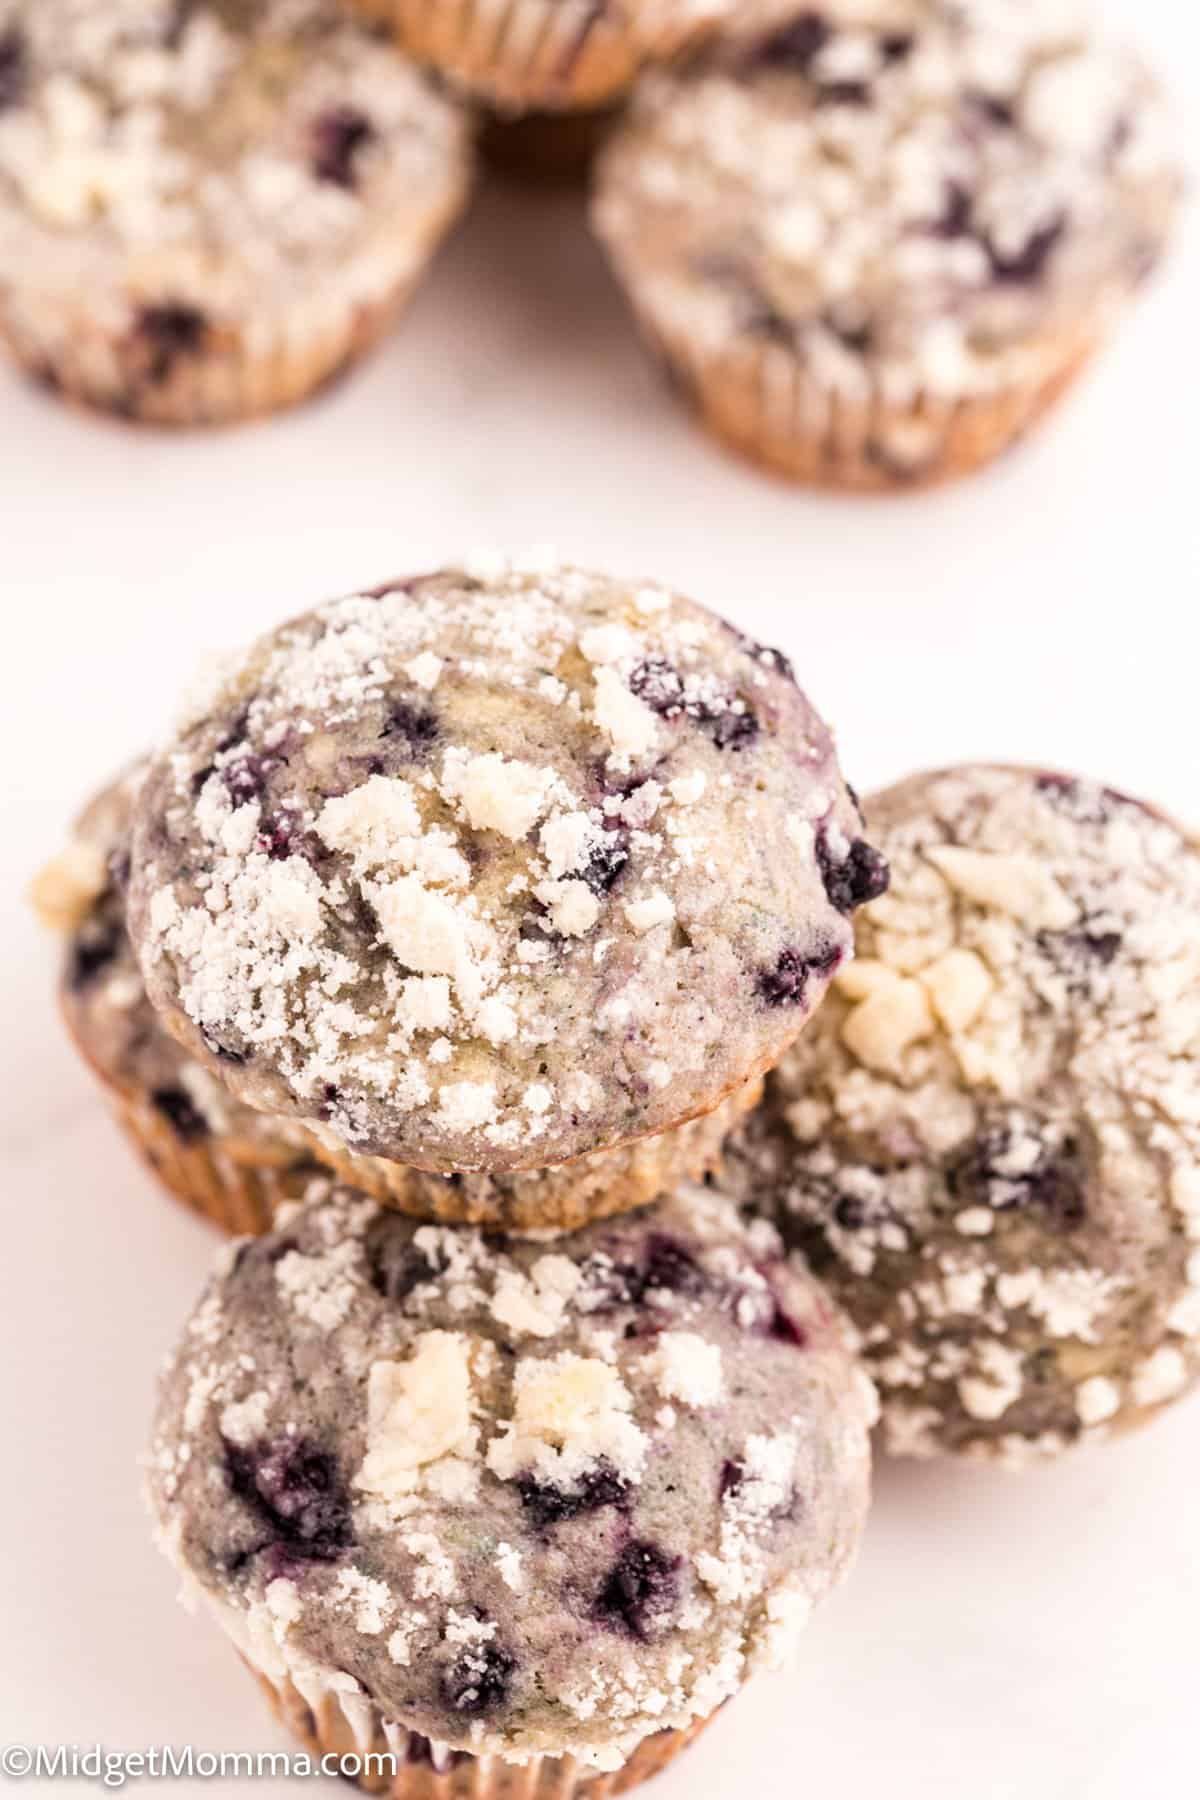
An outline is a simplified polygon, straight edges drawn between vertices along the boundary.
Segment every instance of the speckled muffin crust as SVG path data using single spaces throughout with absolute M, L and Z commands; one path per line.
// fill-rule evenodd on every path
M 735 9 L 736 0 L 351 0 L 364 16 L 389 23 L 408 51 L 475 96 L 515 115 L 534 109 L 565 111 L 599 106 L 625 94 L 644 65 L 669 58 L 705 36 Z
M 390 44 L 320 0 L 0 0 L 0 332 L 24 367 L 71 396 L 122 414 L 163 423 L 211 423 L 271 409 L 302 397 L 349 364 L 385 328 L 465 197 L 469 164 L 467 121 Z
M 181 1042 L 250 1105 L 311 1120 L 356 1152 L 444 1173 L 542 1168 L 664 1131 L 704 1114 L 775 1062 L 803 1025 L 851 945 L 850 909 L 886 884 L 886 868 L 864 840 L 827 731 L 801 692 L 788 662 L 662 586 L 621 582 L 540 559 L 486 559 L 331 603 L 280 628 L 234 662 L 154 764 L 139 801 L 130 896 L 130 927 L 152 1001 Z
M 413 1224 L 346 1189 L 287 1216 L 271 1237 L 246 1242 L 223 1257 L 164 1380 L 149 1468 L 150 1498 L 166 1552 L 259 1673 L 319 1706 L 330 1693 L 426 1743 L 432 1756 L 567 1757 L 613 1769 L 648 1735 L 711 1715 L 756 1668 L 778 1662 L 815 1603 L 849 1566 L 864 1521 L 874 1390 L 846 1349 L 841 1321 L 816 1283 L 781 1259 L 773 1230 L 744 1233 L 730 1204 L 702 1191 L 543 1246 L 489 1242 L 474 1233 Z
M 1200 1287 L 1200 850 L 1156 811 L 1092 782 L 1028 770 L 972 766 L 911 779 L 867 802 L 868 821 L 892 860 L 893 889 L 859 916 L 857 960 L 840 975 L 820 1018 L 771 1080 L 767 1110 L 741 1149 L 736 1184 L 773 1217 L 853 1317 L 881 1392 L 886 1441 L 898 1452 L 960 1451 L 1020 1464 L 1139 1421 L 1187 1389 L 1198 1370 Z
M 1081 0 L 850 0 L 808 9 L 775 3 L 751 5 L 701 71 L 650 81 L 602 160 L 595 220 L 648 333 L 680 368 L 716 430 L 783 473 L 837 484 L 884 487 L 966 471 L 1006 446 L 1056 394 L 1108 330 L 1165 248 L 1182 186 L 1160 91 L 1137 57 L 1102 38 Z

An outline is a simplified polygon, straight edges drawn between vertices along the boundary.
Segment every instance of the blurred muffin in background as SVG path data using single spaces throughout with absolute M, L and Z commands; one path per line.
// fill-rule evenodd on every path
M 531 110 L 561 111 L 602 107 L 628 91 L 641 68 L 672 57 L 705 37 L 720 21 L 736 12 L 737 0 L 607 0 L 600 6 L 592 0 L 350 0 L 366 18 L 387 22 L 411 55 L 439 70 L 456 84 L 498 110 L 516 114 Z
M 469 124 L 396 50 L 325 0 L 204 0 L 182 7 L 173 0 L 0 0 L 0 334 L 17 360 L 52 389 L 112 413 L 162 424 L 218 423 L 274 410 L 305 397 L 353 363 L 385 331 L 466 197 L 470 167 Z
M 1182 189 L 1159 87 L 1136 56 L 1101 36 L 1088 9 L 1072 0 L 843 0 L 820 10 L 760 2 L 747 8 L 695 70 L 649 80 L 601 159 L 594 219 L 642 327 L 718 435 L 765 466 L 796 479 L 864 490 L 894 489 L 970 472 L 1013 444 L 1056 399 L 1108 335 L 1166 246 Z

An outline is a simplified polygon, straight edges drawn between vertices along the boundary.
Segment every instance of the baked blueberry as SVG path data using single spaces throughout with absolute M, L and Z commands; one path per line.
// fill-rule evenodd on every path
M 351 107 L 340 107 L 322 115 L 316 122 L 313 133 L 314 145 L 313 158 L 314 170 L 319 180 L 352 190 L 357 186 L 356 162 L 362 151 L 373 142 L 376 134 L 370 120 L 361 112 Z
M 290 1551 L 319 1560 L 335 1559 L 352 1541 L 350 1502 L 333 1456 L 303 1437 L 244 1448 L 234 1444 L 226 1444 L 226 1471 L 231 1492 L 252 1510 Z
M 639 1639 L 649 1638 L 668 1625 L 679 1604 L 683 1558 L 669 1556 L 653 1543 L 633 1542 L 626 1547 L 606 1576 L 596 1600 L 596 1615 L 604 1624 L 620 1626 Z
M 184 1089 L 177 1086 L 155 1088 L 151 1095 L 151 1100 L 156 1109 L 167 1118 L 178 1136 L 185 1142 L 192 1142 L 207 1136 L 209 1129 L 208 1122 Z

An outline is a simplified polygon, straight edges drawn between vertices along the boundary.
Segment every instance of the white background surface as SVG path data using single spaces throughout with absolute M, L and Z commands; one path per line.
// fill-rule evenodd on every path
M 837 501 L 790 490 L 735 463 L 696 433 L 641 355 L 573 201 L 496 186 L 485 192 L 394 341 L 368 369 L 310 410 L 235 434 L 170 439 L 78 417 L 0 374 L 0 579 L 5 635 L 0 754 L 6 911 L 0 1025 L 4 1230 L 0 1295 L 0 1741 L 241 1749 L 285 1747 L 239 1665 L 213 1629 L 175 1606 L 172 1576 L 148 1544 L 136 1477 L 156 1366 L 194 1298 L 214 1242 L 131 1162 L 65 1042 L 50 1004 L 54 950 L 38 938 L 18 894 L 85 794 L 159 729 L 200 652 L 234 643 L 319 599 L 485 545 L 516 547 L 548 539 L 576 559 L 673 582 L 790 653 L 808 690 L 838 726 L 849 776 L 864 789 L 928 763 L 994 755 L 1088 770 L 1200 820 L 1196 687 L 1200 556 L 1196 445 L 1200 245 L 1196 229 L 1111 356 L 1039 441 L 973 485 L 899 502 Z M 1193 1789 L 1200 1598 L 1200 1400 L 1192 1400 L 1142 1438 L 1021 1479 L 956 1467 L 887 1465 L 857 1574 L 809 1630 L 799 1673 L 763 1682 L 727 1712 L 706 1743 L 652 1790 L 656 1800 L 837 1794 L 839 1800 L 1149 1800 Z M 1122 4 L 1194 107 L 1200 99 L 1200 25 L 1184 0 Z M 253 1789 L 266 1800 L 301 1790 L 271 1781 Z

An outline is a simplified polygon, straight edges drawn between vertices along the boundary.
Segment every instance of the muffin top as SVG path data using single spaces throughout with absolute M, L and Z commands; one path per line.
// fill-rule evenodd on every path
M 131 285 L 152 295 L 176 277 L 209 295 L 216 309 L 250 307 L 266 293 L 303 295 L 317 262 L 369 273 L 373 241 L 395 232 L 396 220 L 446 206 L 461 183 L 467 128 L 461 116 L 393 49 L 325 0 L 49 0 L 0 0 L 0 264 L 32 284 L 120 270 Z M 142 323 L 147 359 L 177 349 L 190 328 L 165 305 L 149 305 Z M 388 286 L 394 279 L 394 254 L 388 252 Z
M 148 1476 L 165 1550 L 257 1668 L 309 1691 L 370 1695 L 385 1718 L 448 1749 L 510 1758 L 567 1754 L 612 1768 L 646 1735 L 709 1715 L 757 1665 L 777 1661 L 815 1601 L 846 1569 L 864 1520 L 873 1391 L 845 1349 L 839 1318 L 813 1282 L 780 1261 L 773 1231 L 743 1232 L 731 1206 L 701 1191 L 540 1247 L 412 1223 L 345 1189 L 284 1215 L 272 1236 L 229 1248 L 165 1377 Z
M 1173 1398 L 1195 1373 L 1200 1304 L 1200 859 L 1194 842 L 1150 808 L 1090 782 L 1030 770 L 968 767 L 913 778 L 868 802 L 868 821 L 892 860 L 893 888 L 858 919 L 858 959 L 842 973 L 819 1020 L 770 1081 L 768 1115 L 750 1133 L 741 1180 L 841 1298 L 863 1334 L 893 1447 L 971 1449 L 1018 1458 L 1055 1449 Z
M 865 843 L 827 731 L 797 686 L 788 662 L 677 595 L 567 568 L 482 562 L 322 606 L 264 638 L 230 668 L 153 764 L 138 804 L 129 921 L 152 1001 L 186 1045 L 249 1104 L 318 1121 L 354 1149 L 441 1171 L 545 1167 L 662 1130 L 704 1113 L 783 1054 L 851 946 L 850 907 L 881 888 L 887 872 Z
M 788 350 L 825 387 L 858 401 L 879 390 L 899 405 L 921 390 L 957 394 L 1012 380 L 1026 359 L 1064 332 L 1086 340 L 1148 271 L 1164 245 L 1180 186 L 1157 86 L 1129 50 L 1101 40 L 1078 0 L 846 0 L 815 10 L 758 0 L 701 71 L 653 80 L 603 159 L 596 218 L 623 273 L 649 314 L 717 353 L 729 347 Z

